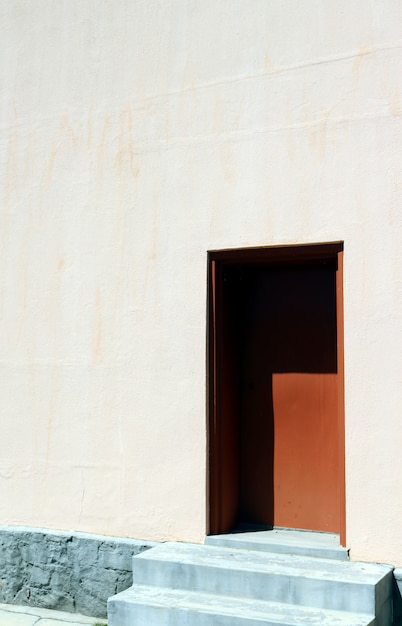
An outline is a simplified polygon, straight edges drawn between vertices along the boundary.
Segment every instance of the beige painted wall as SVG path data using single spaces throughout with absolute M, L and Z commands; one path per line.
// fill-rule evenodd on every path
M 206 414 L 205 409 L 206 253 L 207 249 L 345 240 L 345 319 L 347 534 L 352 557 L 402 564 L 401 287 L 402 4 L 397 0 L 203 0 L 64 0 L 0 0 L 0 315 L 1 435 L 0 444 L 0 517 L 3 524 L 19 524 L 157 539 L 202 540 L 205 533 Z

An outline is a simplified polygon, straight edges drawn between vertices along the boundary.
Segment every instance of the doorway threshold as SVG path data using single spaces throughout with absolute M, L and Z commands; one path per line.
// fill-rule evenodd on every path
M 291 554 L 312 557 L 341 560 L 349 560 L 348 549 L 340 546 L 340 538 L 338 534 L 300 530 L 274 528 L 265 530 L 240 530 L 219 535 L 211 535 L 206 537 L 205 544 L 233 548 L 287 554 Z

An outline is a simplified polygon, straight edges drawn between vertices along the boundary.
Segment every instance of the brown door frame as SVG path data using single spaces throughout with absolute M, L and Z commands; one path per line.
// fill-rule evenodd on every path
M 207 334 L 207 437 L 208 451 L 207 474 L 207 534 L 217 534 L 227 531 L 227 524 L 223 518 L 223 500 L 225 496 L 222 480 L 223 463 L 222 452 L 223 445 L 221 396 L 222 392 L 222 362 L 223 358 L 222 337 L 224 330 L 222 322 L 222 289 L 224 268 L 232 266 L 260 266 L 290 265 L 305 262 L 318 262 L 328 260 L 337 261 L 336 281 L 337 301 L 337 354 L 339 379 L 338 394 L 339 472 L 340 496 L 340 544 L 346 546 L 345 481 L 345 438 L 344 415 L 344 349 L 343 326 L 343 242 L 331 242 L 333 243 L 221 250 L 208 252 L 208 311 Z

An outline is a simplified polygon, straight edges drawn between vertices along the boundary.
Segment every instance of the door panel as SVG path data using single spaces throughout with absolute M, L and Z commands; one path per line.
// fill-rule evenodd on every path
M 275 513 L 273 518 L 275 526 L 334 532 L 339 532 L 339 523 L 338 440 L 336 427 L 337 395 L 337 374 L 328 374 L 292 373 L 294 374 L 273 374 L 273 401 L 275 421 L 274 490 Z

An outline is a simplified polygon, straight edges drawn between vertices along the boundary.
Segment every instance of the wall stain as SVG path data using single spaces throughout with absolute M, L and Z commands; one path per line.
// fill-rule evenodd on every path
M 92 129 L 93 124 L 92 120 L 93 116 L 93 105 L 92 102 L 88 110 L 87 119 L 87 149 L 90 150 L 92 146 L 92 139 L 93 127 Z
M 287 154 L 289 159 L 293 162 L 296 156 L 295 133 L 291 131 L 286 133 L 286 140 Z M 287 100 L 286 123 L 287 126 L 290 130 L 294 124 L 293 113 L 293 108 L 290 99 Z
M 232 183 L 236 180 L 235 172 L 235 168 L 233 162 L 233 158 L 232 147 L 229 143 L 225 142 L 220 145 L 220 156 L 221 166 L 224 177 L 227 182 Z
M 53 136 L 50 152 L 45 169 L 42 175 L 41 184 L 41 193 L 40 208 L 42 211 L 43 205 L 44 195 L 50 187 L 55 169 L 56 159 L 57 157 L 66 156 L 66 162 L 70 168 L 70 160 L 73 154 L 77 152 L 78 144 L 78 139 L 72 127 L 69 122 L 67 115 L 62 115 L 60 119 L 59 128 L 56 135 Z
M 267 51 L 265 51 L 264 58 L 264 64 L 265 70 L 267 74 L 271 74 L 276 73 L 277 69 L 273 63 L 272 63 L 269 55 Z
M 120 114 L 119 125 L 119 132 L 118 147 L 115 159 L 115 164 L 117 171 L 120 176 L 127 174 L 133 178 L 137 178 L 141 169 L 136 161 L 133 137 L 132 138 L 133 127 L 132 112 L 130 107 Z
M 80 468 L 81 484 L 82 488 L 80 502 L 80 509 L 78 518 L 78 522 L 81 523 L 81 521 L 83 513 L 85 496 L 86 489 L 85 480 L 84 470 L 81 466 Z
M 0 208 L 1 216 L 1 233 L 0 237 L 1 249 L 0 261 L 2 268 L 2 274 L 4 277 L 7 273 L 9 243 L 10 239 L 9 235 L 10 219 L 10 208 L 12 204 L 12 200 L 18 201 L 20 185 L 19 182 L 19 175 L 18 152 L 19 148 L 18 119 L 16 108 L 14 104 L 14 124 L 9 135 L 8 140 L 7 153 L 5 167 L 5 177 L 3 185 L 3 202 Z M 0 296 L 0 318 L 3 314 L 3 306 L 5 298 Z
M 73 128 L 70 123 L 67 115 L 62 115 L 60 123 L 60 132 L 61 138 L 65 141 L 62 143 L 66 143 L 70 142 L 73 148 L 75 149 L 77 148 L 78 140 Z
M 50 463 L 50 457 L 52 450 L 53 431 L 57 432 L 57 425 L 54 424 L 55 420 L 60 388 L 60 364 L 61 360 L 60 347 L 60 342 L 62 335 L 61 330 L 61 286 L 65 264 L 64 256 L 59 256 L 58 260 L 55 264 L 50 278 L 50 282 L 48 292 L 48 299 L 46 309 L 46 316 L 43 320 L 53 337 L 50 361 L 51 366 L 50 373 L 50 387 L 49 408 L 47 424 L 46 461 L 49 466 Z
M 93 359 L 95 362 L 99 361 L 101 357 L 102 341 L 102 304 L 100 291 L 98 286 L 96 293 L 95 314 L 95 327 L 93 349 Z
M 45 170 L 43 176 L 42 175 L 41 187 L 43 191 L 47 191 L 50 185 L 51 180 L 53 175 L 54 168 L 58 146 L 53 143 Z
M 192 61 L 190 61 L 189 55 L 186 60 L 183 72 L 182 83 L 182 88 L 178 92 L 180 93 L 185 92 L 192 91 L 197 88 L 194 81 L 194 65 Z M 169 96 L 169 93 L 165 93 L 165 95 Z
M 317 125 L 311 128 L 309 134 L 310 144 L 312 148 L 316 151 L 321 159 L 324 157 L 326 148 L 327 126 L 328 122 L 330 118 L 330 111 L 324 111 L 321 119 Z
M 27 140 L 25 148 L 25 154 L 22 175 L 24 181 L 26 182 L 32 177 L 33 173 L 33 166 L 35 162 L 34 153 L 35 140 L 35 136 L 34 131 L 30 130 L 27 135 Z
M 398 117 L 401 115 L 401 104 L 400 99 L 399 92 L 396 88 L 393 93 L 389 103 L 390 111 L 393 116 Z
M 354 86 L 356 87 L 359 80 L 360 76 L 361 67 L 366 56 L 373 52 L 372 48 L 368 46 L 360 46 L 358 53 L 355 56 L 352 68 L 353 73 L 354 77 Z
M 245 108 L 246 93 L 246 89 L 243 85 L 242 93 L 238 103 L 238 110 L 234 120 L 234 125 L 238 128 L 240 124 L 241 119 L 243 116 Z
M 111 121 L 109 116 L 105 116 L 100 140 L 97 150 L 97 163 L 101 176 L 103 175 L 104 156 L 105 152 L 107 138 L 110 130 Z
M 23 330 L 26 323 L 27 313 L 28 288 L 28 266 L 27 262 L 25 262 L 22 274 L 22 288 L 23 292 L 22 297 L 22 313 L 19 326 L 17 331 L 16 340 L 16 347 L 19 347 Z

